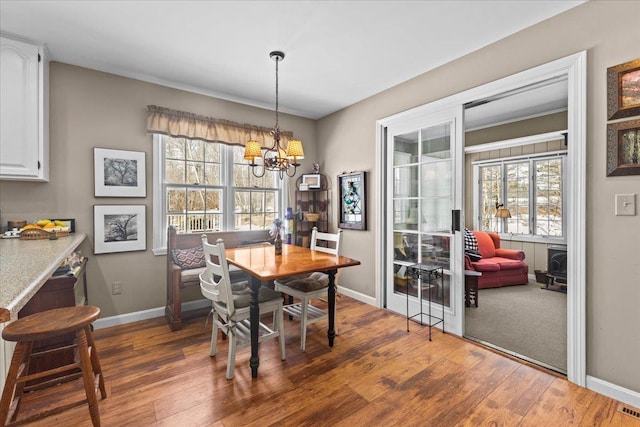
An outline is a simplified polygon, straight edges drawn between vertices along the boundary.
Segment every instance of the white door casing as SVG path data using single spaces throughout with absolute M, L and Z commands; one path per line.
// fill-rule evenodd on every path
M 457 107 L 476 100 L 489 97 L 559 76 L 566 76 L 568 83 L 568 127 L 567 185 L 571 190 L 567 196 L 567 216 L 573 220 L 567 224 L 567 269 L 571 284 L 567 293 L 567 374 L 568 380 L 581 386 L 586 386 L 586 181 L 586 83 L 587 55 L 585 50 L 551 62 L 483 85 L 377 121 L 376 126 L 376 169 L 385 172 L 388 162 L 385 142 L 389 126 L 415 114 L 433 112 Z M 388 254 L 390 243 L 386 225 L 389 179 L 386 173 L 380 173 L 374 189 L 383 198 L 378 208 L 375 238 L 377 251 L 375 259 L 376 298 L 379 308 L 384 306 L 385 286 Z M 454 315 L 454 324 L 446 330 L 461 336 L 463 332 L 464 310 L 458 315 Z M 456 280 L 454 287 L 459 289 L 454 294 L 453 310 L 460 305 L 464 297 L 461 291 L 462 282 Z M 456 171 L 456 179 L 463 179 Z M 459 256 L 461 264 L 462 254 L 461 248 Z M 465 206 L 459 206 L 463 213 Z

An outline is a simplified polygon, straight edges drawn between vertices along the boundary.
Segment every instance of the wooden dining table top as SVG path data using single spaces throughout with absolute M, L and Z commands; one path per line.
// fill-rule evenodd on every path
M 273 280 L 298 274 L 332 270 L 339 268 L 360 265 L 360 261 L 346 257 L 329 254 L 290 244 L 282 244 L 282 254 L 276 256 L 274 245 L 263 245 L 234 248 L 229 248 L 225 250 L 227 261 L 244 271 L 262 280 Z

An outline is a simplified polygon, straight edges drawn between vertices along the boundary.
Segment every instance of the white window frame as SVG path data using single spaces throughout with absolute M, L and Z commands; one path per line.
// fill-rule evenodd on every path
M 473 204 L 474 229 L 481 229 L 481 220 L 480 216 L 481 206 L 481 180 L 480 167 L 500 165 L 502 169 L 502 193 L 500 197 L 500 202 L 505 204 L 506 196 L 506 165 L 516 163 L 529 162 L 529 224 L 530 234 L 521 234 L 510 232 L 499 232 L 501 239 L 517 241 L 565 244 L 567 240 L 566 195 L 566 158 L 567 150 L 561 150 L 536 154 L 495 159 L 473 162 L 473 181 L 474 185 Z M 562 162 L 562 237 L 550 236 L 543 236 L 535 234 L 536 226 L 536 215 L 535 196 L 536 182 L 534 165 L 536 161 L 555 159 L 560 158 Z M 506 224 L 507 219 L 503 219 L 503 224 Z
M 162 149 L 162 139 L 165 135 L 153 134 L 153 245 L 152 252 L 156 255 L 167 255 L 167 219 L 165 210 L 166 202 L 166 194 L 164 180 L 164 153 Z M 222 149 L 222 157 L 221 172 L 223 195 L 222 201 L 223 207 L 223 230 L 234 230 L 235 226 L 234 208 L 235 190 L 265 190 L 264 188 L 244 187 L 233 188 L 233 149 Z M 285 196 L 288 192 L 288 178 L 281 179 L 281 185 L 277 192 L 278 202 L 278 213 L 281 217 L 285 211 Z

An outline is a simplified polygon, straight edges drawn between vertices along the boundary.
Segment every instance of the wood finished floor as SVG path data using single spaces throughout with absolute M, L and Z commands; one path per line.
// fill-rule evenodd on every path
M 404 317 L 343 297 L 339 301 L 338 334 L 334 348 L 328 348 L 325 321 L 310 325 L 305 354 L 299 351 L 299 323 L 286 321 L 287 361 L 280 361 L 276 339 L 261 345 L 259 379 L 252 380 L 248 364 L 250 349 L 238 350 L 234 380 L 225 380 L 227 343 L 220 341 L 216 358 L 208 357 L 210 330 L 203 317 L 187 321 L 181 331 L 171 333 L 163 318 L 159 318 L 95 331 L 95 335 L 109 396 L 99 403 L 102 426 L 298 426 L 302 425 L 345 426 L 640 426 L 640 422 L 617 411 L 616 401 L 570 383 L 562 378 L 511 359 L 454 336 L 434 331 L 432 343 L 428 341 L 427 329 L 413 323 L 408 334 Z M 34 393 L 24 399 L 21 417 L 71 397 L 70 388 L 82 389 L 81 382 L 75 381 Z M 32 426 L 91 426 L 88 410 L 85 405 L 37 422 Z

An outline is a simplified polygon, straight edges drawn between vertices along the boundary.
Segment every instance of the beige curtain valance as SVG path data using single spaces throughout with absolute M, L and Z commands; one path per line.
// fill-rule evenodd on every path
M 269 148 L 273 145 L 273 138 L 270 133 L 271 129 L 247 124 L 241 124 L 226 120 L 212 118 L 187 112 L 179 111 L 152 105 L 148 105 L 148 111 L 147 132 L 156 133 L 177 137 L 224 143 L 231 145 L 245 145 L 248 140 L 257 140 L 262 147 Z M 290 139 L 294 138 L 292 132 L 282 132 L 281 141 L 285 147 Z

